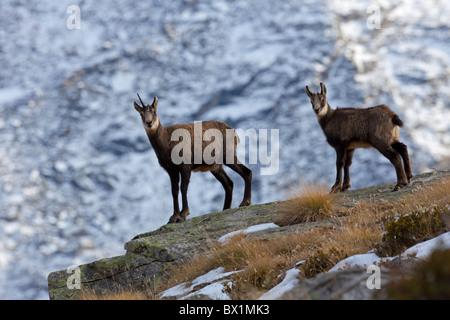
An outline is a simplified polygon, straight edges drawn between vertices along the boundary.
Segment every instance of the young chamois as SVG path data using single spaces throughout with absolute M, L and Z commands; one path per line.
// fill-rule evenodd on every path
M 226 173 L 223 167 L 224 164 L 239 174 L 245 181 L 244 196 L 240 206 L 246 206 L 251 204 L 252 171 L 238 161 L 236 154 L 236 149 L 238 138 L 233 129 L 224 123 L 216 121 L 209 121 L 193 124 L 180 124 L 163 127 L 157 114 L 158 100 L 156 96 L 151 105 L 145 105 L 138 94 L 142 107 L 134 101 L 134 106 L 141 117 L 142 123 L 160 164 L 167 172 L 170 177 L 174 211 L 168 223 L 183 222 L 190 213 L 188 205 L 187 193 L 191 172 L 203 172 L 210 171 L 213 175 L 222 185 L 225 191 L 224 210 L 231 207 L 233 187 L 233 182 Z M 213 145 L 213 159 L 203 159 L 205 148 L 211 149 Z M 180 213 L 178 199 L 180 176 L 181 178 L 182 209 Z M 213 140 L 211 136 L 207 139 L 205 132 L 216 133 Z M 194 158 L 196 152 L 201 152 L 201 159 Z M 200 139 L 198 147 L 194 144 Z M 201 126 L 201 130 L 197 129 L 196 125 Z M 182 152 L 183 162 L 179 157 Z M 179 137 L 183 138 L 181 143 Z M 185 137 L 181 133 L 186 133 Z
M 331 193 L 339 191 L 345 191 L 350 188 L 351 184 L 349 169 L 352 163 L 353 152 L 357 148 L 368 148 L 373 147 L 391 161 L 395 168 L 397 177 L 397 183 L 392 191 L 396 191 L 408 185 L 413 175 L 410 164 L 407 146 L 399 141 L 399 127 L 403 127 L 403 123 L 400 119 L 390 108 L 385 105 L 380 105 L 365 109 L 353 108 L 342 108 L 332 109 L 327 101 L 326 94 L 326 88 L 324 84 L 320 83 L 321 89 L 321 93 L 312 93 L 306 85 L 306 91 L 319 122 L 328 142 L 336 151 L 336 168 L 337 172 L 335 184 L 331 187 Z M 344 168 L 344 180 L 342 185 L 342 168 Z M 402 158 L 404 167 L 402 166 L 401 160 Z

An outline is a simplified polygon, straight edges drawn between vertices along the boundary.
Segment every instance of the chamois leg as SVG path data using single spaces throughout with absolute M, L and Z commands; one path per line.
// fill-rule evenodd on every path
M 181 222 L 185 221 L 187 216 L 191 213 L 190 212 L 188 205 L 187 192 L 191 174 L 191 170 L 190 168 L 186 166 L 181 171 L 181 183 L 182 205 L 182 209 L 180 215 L 180 217 L 177 222 Z
M 393 190 L 391 191 L 397 191 L 404 187 L 408 184 L 408 181 L 406 176 L 405 171 L 402 165 L 402 162 L 400 154 L 389 145 L 388 145 L 383 148 L 377 148 L 385 157 L 389 159 L 394 166 L 396 171 L 397 179 L 397 183 Z
M 178 221 L 180 217 L 179 202 L 178 203 L 179 183 L 179 172 L 173 172 L 169 174 L 171 182 L 171 186 L 173 201 L 173 205 L 174 211 L 173 215 L 169 218 L 169 223 L 174 223 Z
M 214 176 L 222 185 L 225 191 L 225 198 L 224 203 L 223 210 L 231 208 L 232 198 L 233 186 L 233 182 L 228 176 L 223 168 L 223 166 L 220 166 L 219 169 L 210 172 L 214 175 Z
M 344 150 L 340 148 L 336 148 L 336 175 L 336 179 L 335 183 L 332 187 L 330 193 L 334 193 L 339 191 L 342 187 L 342 168 L 344 167 L 345 161 L 345 150 Z
M 226 163 L 227 166 L 240 175 L 243 179 L 245 183 L 245 187 L 243 200 L 242 201 L 238 207 L 247 206 L 251 204 L 251 198 L 252 176 L 252 171 L 241 163 L 240 163 L 235 154 L 234 158 L 234 162 L 231 164 Z
M 350 149 L 352 150 L 346 150 L 345 155 L 344 174 L 344 180 L 342 188 L 339 190 L 342 191 L 342 192 L 348 190 L 351 186 L 351 182 L 349 170 L 352 163 L 352 160 L 355 149 Z
M 404 169 L 408 180 L 408 183 L 410 183 L 411 179 L 413 176 L 411 166 L 410 164 L 408 151 L 406 145 L 398 141 L 392 144 L 393 149 L 399 153 L 403 160 Z

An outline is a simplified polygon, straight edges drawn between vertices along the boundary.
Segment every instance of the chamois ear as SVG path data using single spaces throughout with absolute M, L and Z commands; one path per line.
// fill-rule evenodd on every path
M 154 100 L 152 104 L 152 106 L 156 109 L 157 109 L 158 103 L 158 99 L 155 95 Z
M 134 108 L 135 108 L 137 112 L 141 113 L 142 112 L 142 108 L 134 101 Z
M 311 92 L 308 87 L 307 85 L 305 88 L 305 90 L 309 98 L 311 98 L 313 94 Z
M 324 95 L 326 95 L 327 90 L 326 89 L 325 85 L 322 83 L 320 83 L 321 90 L 321 94 Z

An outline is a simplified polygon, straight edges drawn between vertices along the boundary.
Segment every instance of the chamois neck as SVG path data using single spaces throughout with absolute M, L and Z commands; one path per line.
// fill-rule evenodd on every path
M 167 135 L 166 130 L 160 122 L 158 117 L 157 119 L 157 128 L 153 130 L 147 129 L 148 128 L 145 129 L 150 142 L 152 146 L 158 154 L 158 151 L 163 149 L 166 144 L 167 140 Z
M 328 102 L 327 103 L 327 115 L 332 115 L 335 111 L 336 110 L 332 108 Z
M 334 113 L 335 111 L 329 104 L 327 101 L 326 111 L 322 114 L 316 115 L 321 126 L 323 127 L 328 121 Z

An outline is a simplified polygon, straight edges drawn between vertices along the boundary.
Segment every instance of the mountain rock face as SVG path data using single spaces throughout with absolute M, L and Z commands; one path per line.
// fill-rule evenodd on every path
M 400 135 L 409 148 L 414 174 L 429 168 L 448 169 L 450 118 L 450 20 L 450 4 L 439 0 L 423 2 L 405 0 L 392 2 L 360 0 L 330 1 L 209 0 L 159 1 L 78 1 L 80 29 L 70 27 L 73 1 L 43 0 L 33 4 L 23 0 L 1 0 L 0 9 L 0 299 L 46 299 L 46 276 L 52 271 L 123 253 L 123 243 L 138 233 L 154 230 L 166 223 L 172 212 L 169 177 L 159 165 L 133 106 L 137 92 L 149 104 L 154 95 L 159 97 L 159 114 L 163 125 L 206 120 L 219 120 L 241 130 L 278 130 L 279 142 L 268 146 L 279 149 L 276 174 L 261 175 L 261 169 L 267 166 L 259 155 L 257 163 L 248 165 L 253 171 L 253 204 L 278 201 L 284 184 L 302 178 L 332 181 L 334 177 L 334 152 L 327 144 L 304 92 L 305 85 L 318 88 L 320 82 L 326 83 L 331 106 L 369 106 L 384 103 L 390 105 L 405 123 Z M 355 188 L 395 181 L 395 173 L 392 164 L 374 150 L 357 150 L 354 158 L 352 181 Z M 192 176 L 189 192 L 191 216 L 197 217 L 221 209 L 224 194 L 221 185 L 209 173 Z M 239 205 L 244 184 L 238 175 L 230 173 L 235 183 L 234 207 Z
M 79 288 L 90 289 L 99 293 L 109 292 L 119 288 L 131 288 L 145 292 L 157 286 L 167 275 L 168 268 L 200 254 L 213 247 L 224 235 L 256 225 L 271 223 L 278 210 L 278 202 L 226 210 L 189 219 L 182 223 L 165 225 L 154 231 L 138 235 L 124 244 L 126 252 L 124 255 L 108 258 L 50 273 L 48 277 L 49 299 L 73 299 L 78 297 L 79 290 L 73 288 L 75 271 L 77 272 Z M 310 289 L 324 294 L 318 298 L 338 298 L 342 297 L 360 299 L 369 298 L 369 292 L 360 289 L 359 283 L 368 277 L 365 271 L 351 269 L 322 275 L 315 279 L 309 279 L 300 286 L 295 286 L 291 293 L 285 293 L 285 298 L 313 298 Z M 411 185 L 397 192 L 391 192 L 394 183 L 359 189 L 340 194 L 341 200 L 344 206 L 353 206 L 360 202 L 374 202 L 397 201 L 408 195 L 436 182 L 437 178 L 448 177 L 450 172 L 436 172 L 423 174 L 413 178 Z M 251 236 L 261 239 L 272 239 L 290 233 L 299 233 L 320 227 L 331 227 L 339 225 L 339 221 L 334 219 L 259 230 L 251 233 Z M 409 260 L 405 258 L 396 261 L 396 267 L 400 264 L 407 265 Z M 348 286 L 348 292 L 340 292 Z M 384 276 L 384 281 L 390 278 Z

